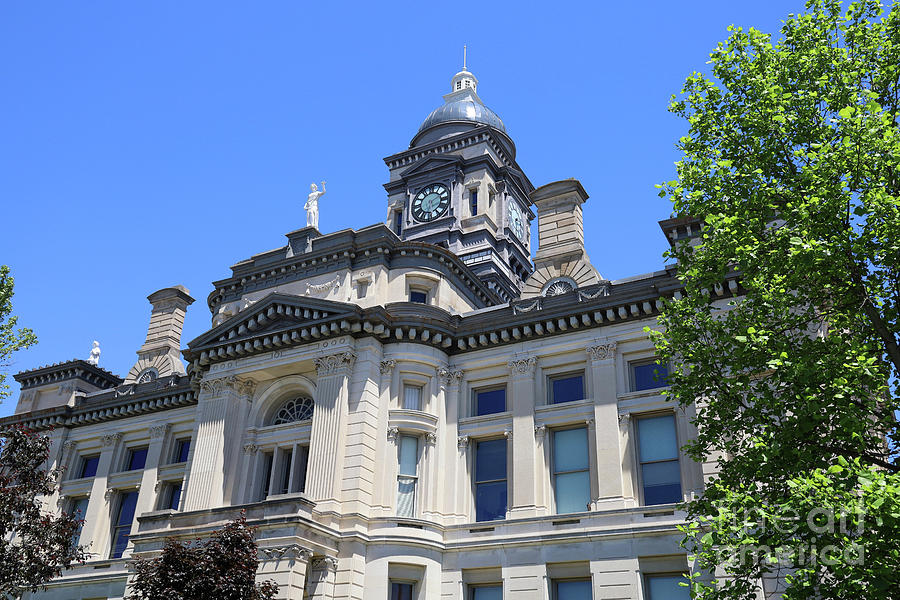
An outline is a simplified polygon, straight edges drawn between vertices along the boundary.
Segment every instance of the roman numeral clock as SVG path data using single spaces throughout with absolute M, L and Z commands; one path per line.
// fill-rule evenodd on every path
M 420 222 L 429 222 L 445 214 L 449 208 L 450 200 L 450 194 L 448 189 L 442 184 L 433 184 L 427 186 L 418 192 L 414 198 L 412 204 L 412 214 L 415 219 Z

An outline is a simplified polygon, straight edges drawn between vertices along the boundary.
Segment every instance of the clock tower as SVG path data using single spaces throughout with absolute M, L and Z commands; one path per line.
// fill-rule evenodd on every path
M 465 67 L 451 79 L 451 92 L 443 97 L 444 103 L 433 111 L 420 126 L 408 149 L 383 159 L 390 170 L 390 180 L 385 186 L 388 196 L 388 225 L 401 239 L 421 241 L 445 247 L 459 256 L 477 275 L 506 300 L 518 298 L 524 282 L 533 270 L 530 259 L 530 223 L 534 216 L 527 196 L 535 188 L 515 161 L 516 149 L 500 117 L 485 105 L 477 94 L 478 79 Z

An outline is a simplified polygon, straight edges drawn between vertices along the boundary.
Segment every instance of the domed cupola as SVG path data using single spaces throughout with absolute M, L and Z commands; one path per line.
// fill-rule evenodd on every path
M 477 94 L 478 81 L 474 74 L 467 70 L 465 63 L 463 69 L 454 75 L 451 81 L 451 92 L 443 97 L 445 103 L 431 112 L 422 124 L 410 145 L 415 146 L 427 143 L 482 125 L 487 125 L 506 135 L 506 127 L 498 115 L 484 104 Z

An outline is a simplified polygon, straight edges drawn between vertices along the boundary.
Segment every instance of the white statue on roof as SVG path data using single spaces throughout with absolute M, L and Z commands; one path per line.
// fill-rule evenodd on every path
M 99 346 L 99 342 L 95 340 L 92 344 L 92 348 L 90 352 L 90 356 L 87 360 L 88 363 L 97 366 L 99 362 L 101 351 Z
M 307 226 L 318 229 L 318 222 L 319 218 L 318 207 L 318 199 L 326 193 L 325 187 L 326 181 L 321 181 L 322 190 L 318 191 L 316 184 L 312 183 L 310 187 L 311 191 L 303 208 L 307 211 Z

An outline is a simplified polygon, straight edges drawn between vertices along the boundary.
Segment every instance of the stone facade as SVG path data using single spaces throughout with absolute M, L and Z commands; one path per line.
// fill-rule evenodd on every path
M 650 378 L 655 355 L 644 328 L 655 326 L 661 300 L 681 293 L 670 269 L 612 282 L 602 279 L 585 254 L 581 206 L 588 198 L 580 183 L 569 179 L 535 189 L 514 162 L 514 147 L 495 113 L 482 111 L 473 76 L 465 70 L 453 79 L 463 87 L 430 116 L 408 150 L 386 159 L 390 172 L 387 224 L 323 235 L 310 227 L 287 233 L 287 245 L 238 263 L 210 294 L 211 328 L 181 351 L 188 365 L 152 362 L 180 347 L 181 321 L 192 299 L 182 287 L 153 293 L 150 329 L 137 363 L 124 381 L 80 360 L 17 374 L 23 389 L 13 422 L 50 431 L 52 465 L 67 468 L 57 496 L 45 499 L 48 507 L 84 511 L 81 543 L 91 546 L 92 561 L 70 570 L 33 599 L 122 599 L 129 581 L 128 558 L 154 554 L 169 536 L 191 539 L 217 528 L 243 511 L 258 533 L 261 579 L 275 579 L 283 599 L 485 599 L 650 598 L 651 589 L 664 590 L 688 566 L 677 529 L 684 516 L 674 504 L 702 491 L 705 465 L 695 464 L 676 451 L 692 435 L 691 412 L 675 411 Z M 445 213 L 418 224 L 413 215 L 439 203 L 442 190 L 454 196 Z M 538 210 L 539 247 L 534 267 L 529 260 L 531 204 Z M 469 189 L 487 202 L 477 215 L 464 214 Z M 651 447 L 670 438 L 673 456 L 649 456 Z M 683 223 L 662 222 L 672 241 L 684 236 Z M 739 292 L 733 280 L 710 292 L 724 298 Z M 484 261 L 470 262 L 473 247 L 488 252 Z M 418 189 L 441 183 L 431 200 Z

